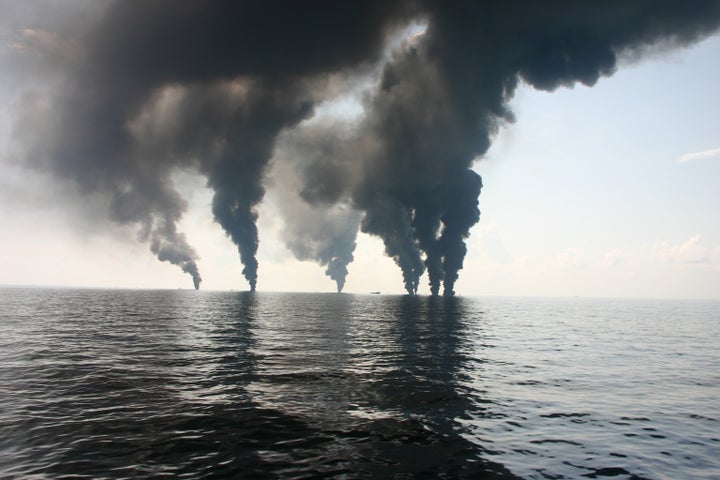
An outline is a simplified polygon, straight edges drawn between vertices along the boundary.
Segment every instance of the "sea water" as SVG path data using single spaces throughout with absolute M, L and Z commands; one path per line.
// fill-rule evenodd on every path
M 18 288 L 0 288 L 0 478 L 508 478 L 541 479 L 580 478 L 655 479 L 720 478 L 720 303 L 697 301 L 489 298 L 181 291 L 138 291 Z

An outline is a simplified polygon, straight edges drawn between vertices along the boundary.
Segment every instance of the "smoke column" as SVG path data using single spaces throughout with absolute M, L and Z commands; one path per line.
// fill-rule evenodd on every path
M 373 61 L 381 52 L 386 29 L 400 16 L 400 6 L 361 2 L 345 5 L 330 1 L 315 2 L 311 5 L 282 1 L 252 2 L 191 0 L 180 3 L 170 0 L 151 0 L 140 2 L 113 1 L 103 10 L 92 9 L 65 21 L 70 25 L 53 25 L 69 37 L 62 43 L 77 47 L 63 57 L 56 45 L 38 44 L 34 38 L 59 39 L 56 34 L 28 24 L 17 32 L 35 32 L 21 39 L 15 57 L 33 57 L 28 61 L 11 60 L 33 73 L 38 67 L 24 63 L 44 63 L 44 73 L 54 79 L 46 85 L 44 97 L 27 97 L 16 128 L 23 131 L 22 155 L 29 166 L 46 171 L 74 184 L 80 192 L 106 195 L 110 200 L 109 217 L 120 223 L 138 225 L 140 240 L 147 241 L 160 260 L 172 262 L 191 275 L 196 288 L 200 282 L 195 252 L 175 226 L 187 206 L 169 180 L 174 168 L 193 167 L 208 177 L 208 184 L 215 192 L 212 209 L 216 219 L 237 246 L 251 290 L 256 288 L 258 235 L 256 207 L 265 194 L 262 179 L 278 133 L 309 115 L 329 73 Z M 33 19 L 48 5 L 36 1 Z
M 285 242 L 297 258 L 320 263 L 341 290 L 352 258 L 357 229 L 381 237 L 387 254 L 401 267 L 405 289 L 415 294 L 426 270 L 431 293 L 453 295 L 466 252 L 465 241 L 479 218 L 480 177 L 470 168 L 487 150 L 499 127 L 514 120 L 507 105 L 520 81 L 546 91 L 578 83 L 591 85 L 616 71 L 618 59 L 653 49 L 685 46 L 714 32 L 720 23 L 720 1 L 698 0 L 688 3 L 660 0 L 436 2 L 427 0 L 387 2 L 184 0 L 75 2 L 74 14 L 55 21 L 49 5 L 37 0 L 24 2 L 22 11 L 4 0 L 0 7 L 11 12 L 0 32 L 11 32 L 11 48 L 0 51 L 0 62 L 33 79 L 18 112 L 16 128 L 23 163 L 75 186 L 80 192 L 105 198 L 108 217 L 117 223 L 137 226 L 138 236 L 160 260 L 175 264 L 199 286 L 198 256 L 177 226 L 187 205 L 170 180 L 176 168 L 194 169 L 204 175 L 213 191 L 212 214 L 238 248 L 245 278 L 253 290 L 258 282 L 257 207 L 264 197 L 270 161 L 288 164 L 269 178 L 290 182 L 294 208 L 281 198 Z M 343 94 L 352 77 L 369 82 L 361 97 L 363 116 L 351 125 L 313 122 L 317 105 Z M 400 30 L 416 21 L 425 23 L 425 30 L 393 44 Z M 281 149 L 278 140 L 287 134 L 290 139 Z
M 465 240 L 479 219 L 478 196 L 483 185 L 479 176 L 470 168 L 474 160 L 486 152 L 499 127 L 514 120 L 507 106 L 520 80 L 544 91 L 580 83 L 590 86 L 616 70 L 618 56 L 641 53 L 660 44 L 663 48 L 687 45 L 717 29 L 720 15 L 720 2 L 704 1 L 682 6 L 674 2 L 637 1 L 623 2 L 546 2 L 514 1 L 506 2 L 419 2 L 418 10 L 427 23 L 426 30 L 398 46 L 382 68 L 375 90 L 365 99 L 366 116 L 348 150 L 363 152 L 363 167 L 350 186 L 354 206 L 364 212 L 361 230 L 382 237 L 387 253 L 401 268 L 406 291 L 416 293 L 421 274 L 427 269 L 431 293 L 438 294 L 442 283 L 445 295 L 452 295 L 466 252 Z M 357 171 L 355 156 L 349 156 L 344 163 L 348 171 Z M 324 182 L 323 176 L 306 177 L 306 182 Z
M 445 294 L 452 295 L 466 251 L 465 241 L 472 226 L 479 220 L 478 197 L 482 184 L 479 178 L 470 168 L 474 159 L 486 152 L 499 125 L 513 120 L 507 105 L 520 79 L 543 91 L 578 82 L 591 86 L 602 76 L 615 72 L 617 56 L 631 49 L 643 48 L 661 41 L 674 45 L 684 45 L 717 27 L 720 3 L 713 1 L 693 3 L 689 9 L 674 2 L 633 1 L 629 2 L 425 2 L 421 8 L 428 16 L 427 32 L 401 48 L 384 68 L 378 89 L 370 105 L 366 128 L 381 146 L 355 199 L 367 212 L 365 230 L 382 236 L 390 254 L 396 251 L 409 293 L 417 283 L 417 248 L 424 253 L 432 293 L 437 293 L 441 279 Z M 408 219 L 413 227 L 414 244 L 406 234 Z
M 350 200 L 344 192 L 350 180 L 348 172 L 334 162 L 341 158 L 355 126 L 353 122 L 336 118 L 331 122 L 320 122 L 314 119 L 303 123 L 293 130 L 284 133 L 280 136 L 272 167 L 269 173 L 270 181 L 282 186 L 276 190 L 273 198 L 277 208 L 284 220 L 284 226 L 281 233 L 287 247 L 297 259 L 316 262 L 325 268 L 325 274 L 335 281 L 338 293 L 342 291 L 348 272 L 348 266 L 354 259 L 353 253 L 356 246 L 356 238 L 362 213 L 352 207 Z M 302 179 L 323 178 L 323 182 L 307 182 Z M 323 186 L 330 190 L 322 191 L 317 188 Z

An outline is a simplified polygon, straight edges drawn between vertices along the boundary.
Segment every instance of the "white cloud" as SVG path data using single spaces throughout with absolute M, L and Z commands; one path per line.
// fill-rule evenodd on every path
M 558 254 L 557 259 L 558 264 L 561 268 L 572 269 L 582 269 L 587 267 L 586 253 L 583 250 L 575 248 L 571 248 Z
M 697 234 L 692 237 L 681 244 L 673 245 L 666 241 L 656 243 L 655 248 L 657 254 L 663 259 L 672 263 L 679 264 L 698 264 L 707 263 L 711 260 L 710 249 L 701 244 L 701 236 Z
M 699 159 L 715 157 L 720 157 L 720 147 L 711 149 L 695 152 L 683 154 L 677 161 L 677 163 L 684 163 L 695 160 Z
M 618 248 L 607 252 L 600 263 L 601 266 L 608 267 L 614 267 L 627 262 L 631 255 L 628 251 L 623 249 Z

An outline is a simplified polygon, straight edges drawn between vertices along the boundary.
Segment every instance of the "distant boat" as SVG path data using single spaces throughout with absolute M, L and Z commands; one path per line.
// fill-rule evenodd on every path
M 382 293 L 379 291 L 372 291 L 374 292 L 370 292 L 370 294 L 374 295 L 378 295 Z

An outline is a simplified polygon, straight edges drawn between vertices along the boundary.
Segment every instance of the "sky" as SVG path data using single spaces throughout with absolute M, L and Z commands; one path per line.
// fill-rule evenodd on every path
M 613 77 L 599 81 L 593 88 L 579 87 L 543 93 L 523 88 L 512 103 L 517 123 L 502 131 L 486 158 L 474 166 L 483 176 L 485 187 L 481 195 L 482 217 L 470 242 L 469 260 L 479 265 L 461 279 L 466 283 L 472 275 L 477 290 L 494 294 L 657 297 L 668 298 L 720 298 L 720 190 L 716 187 L 720 174 L 720 95 L 714 80 L 720 73 L 720 37 L 715 36 L 693 47 L 622 67 Z M 695 152 L 708 152 L 688 160 Z
M 619 58 L 616 72 L 589 87 L 580 83 L 543 92 L 521 80 L 509 105 L 515 120 L 502 122 L 488 150 L 477 156 L 469 167 L 483 178 L 479 199 L 480 221 L 469 229 L 466 257 L 454 289 L 459 295 L 567 296 L 720 299 L 720 188 L 720 94 L 716 86 L 720 73 L 720 35 L 716 34 L 690 47 L 652 51 L 639 58 Z M 7 80 L 0 87 L 6 90 L 0 116 L 0 138 L 5 146 L 0 157 L 0 284 L 81 286 L 120 288 L 193 288 L 186 274 L 175 265 L 157 260 L 159 255 L 147 247 L 153 236 L 138 240 L 138 224 L 108 219 L 102 196 L 84 194 L 52 172 L 29 168 L 17 159 L 12 148 L 17 139 L 18 87 Z M 258 206 L 258 289 L 265 291 L 335 291 L 336 285 L 316 261 L 300 261 L 287 238 L 304 225 L 290 225 L 287 212 L 299 207 L 298 198 L 287 195 L 299 174 L 290 167 L 305 138 L 326 124 L 357 125 L 372 132 L 362 119 L 370 107 L 382 112 L 384 99 L 364 104 L 373 73 L 366 73 L 365 82 L 339 81 L 338 93 L 317 99 L 314 114 L 295 121 L 302 138 L 298 140 L 291 132 L 279 137 L 263 174 L 267 191 Z M 213 187 L 208 185 L 208 175 L 189 165 L 178 165 L 168 177 L 188 205 L 176 224 L 196 253 L 204 290 L 248 289 L 237 248 L 213 213 Z M 343 291 L 354 293 L 405 293 L 403 275 L 377 236 L 359 232 Z M 327 220 L 355 218 L 337 203 Z M 418 294 L 428 294 L 427 273 L 421 279 Z M 414 27 L 411 37 L 423 29 Z

